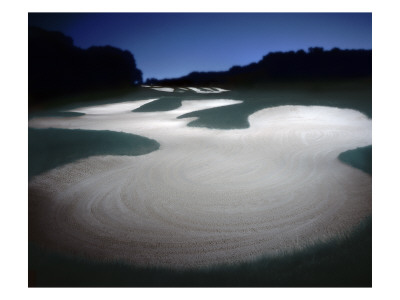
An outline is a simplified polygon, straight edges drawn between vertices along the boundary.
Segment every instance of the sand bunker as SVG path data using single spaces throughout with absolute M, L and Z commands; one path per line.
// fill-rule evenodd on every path
M 170 87 L 152 86 L 143 85 L 140 87 L 149 88 L 150 88 L 154 90 L 165 92 L 184 92 L 190 90 L 197 93 L 202 94 L 214 94 L 221 93 L 229 91 L 229 90 L 224 89 L 216 87 L 205 87 L 201 88 L 191 87 L 183 87 L 177 88 L 175 89 Z
M 72 118 L 40 118 L 30 120 L 29 125 L 38 128 L 56 127 L 60 128 L 110 130 L 132 133 L 154 139 L 160 143 L 160 150 L 141 156 L 101 156 L 88 158 L 50 171 L 34 178 L 29 184 L 29 223 L 30 239 L 58 250 L 105 260 L 120 259 L 136 265 L 179 267 L 195 267 L 221 263 L 233 263 L 296 248 L 346 232 L 371 213 L 371 176 L 339 161 L 336 157 L 343 151 L 371 144 L 371 120 L 355 110 L 326 107 L 284 106 L 260 110 L 249 117 L 250 128 L 239 130 L 221 130 L 187 127 L 187 123 L 193 119 L 176 119 L 180 115 L 196 110 L 239 103 L 239 101 L 225 100 L 184 101 L 179 109 L 163 112 L 130 112 L 134 105 L 142 105 L 152 100 L 78 109 L 88 115 Z
M 152 89 L 154 90 L 166 92 L 174 92 L 174 88 L 166 87 L 153 87 Z
M 202 88 L 188 87 L 188 89 L 189 89 L 196 92 L 196 93 L 205 94 L 216 93 L 220 93 L 224 92 L 229 91 L 224 89 L 215 87 L 213 88 Z

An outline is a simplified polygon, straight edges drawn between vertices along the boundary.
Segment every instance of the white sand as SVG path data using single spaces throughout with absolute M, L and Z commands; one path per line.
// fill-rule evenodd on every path
M 203 94 L 216 93 L 220 93 L 228 91 L 220 88 L 204 88 L 188 87 L 188 89 L 189 89 L 196 92 L 197 93 Z
M 174 92 L 174 88 L 166 87 L 152 87 L 153 90 L 161 91 L 166 92 Z
M 220 88 L 218 87 L 213 87 L 214 90 L 218 92 L 226 92 L 230 90 Z
M 296 248 L 312 242 L 345 233 L 371 212 L 371 176 L 340 162 L 336 157 L 343 151 L 371 144 L 371 120 L 355 110 L 324 107 L 284 106 L 260 110 L 249 117 L 251 128 L 240 130 L 215 130 L 187 127 L 187 123 L 193 119 L 175 119 L 184 113 L 211 107 L 239 103 L 232 100 L 183 101 L 183 106 L 173 111 L 145 113 L 133 112 L 123 105 L 115 104 L 104 107 L 78 109 L 88 115 L 72 118 L 42 118 L 29 120 L 29 125 L 38 128 L 57 127 L 123 131 L 156 139 L 161 145 L 160 150 L 141 156 L 101 156 L 88 158 L 50 171 L 33 179 L 29 184 L 29 215 L 31 238 L 38 242 L 60 250 L 107 260 L 121 259 L 134 264 L 176 267 L 188 267 L 244 261 L 263 255 Z
M 170 87 L 152 86 L 145 85 L 141 85 L 141 87 L 148 88 L 159 91 L 167 92 L 171 93 L 172 92 L 180 92 L 180 93 L 184 91 L 191 90 L 197 93 L 204 94 L 213 94 L 226 92 L 230 90 L 228 90 L 216 87 L 209 88 L 207 87 L 199 88 L 195 87 L 191 87 L 183 88 L 183 87 L 175 89 Z

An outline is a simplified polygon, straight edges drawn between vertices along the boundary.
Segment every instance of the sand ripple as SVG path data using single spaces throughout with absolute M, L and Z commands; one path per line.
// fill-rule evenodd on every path
M 371 120 L 355 110 L 324 107 L 284 106 L 260 110 L 249 117 L 250 128 L 239 130 L 221 130 L 187 127 L 187 123 L 193 119 L 175 119 L 180 115 L 191 111 L 218 106 L 235 104 L 240 102 L 226 99 L 205 101 L 183 101 L 182 106 L 174 111 L 147 113 L 131 113 L 132 105 L 122 104 L 78 109 L 88 115 L 74 118 L 48 118 L 32 119 L 29 124 L 33 127 L 54 127 L 125 131 L 155 139 L 161 144 L 160 150 L 141 156 L 100 156 L 88 158 L 50 171 L 33 179 L 29 184 L 29 222 L 30 238 L 38 242 L 63 251 L 108 260 L 120 259 L 138 265 L 189 267 L 244 261 L 266 253 L 272 254 L 345 233 L 371 212 L 371 177 L 361 171 L 341 163 L 336 157 L 343 151 L 371 144 Z

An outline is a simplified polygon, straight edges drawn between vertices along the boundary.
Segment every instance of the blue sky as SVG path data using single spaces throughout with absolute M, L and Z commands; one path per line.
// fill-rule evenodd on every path
M 265 55 L 273 51 L 306 50 L 310 47 L 319 46 L 328 49 L 335 47 L 346 49 L 372 49 L 372 14 L 368 13 L 30 13 L 29 24 L 52 30 L 60 31 L 73 38 L 75 45 L 82 48 L 93 46 L 111 45 L 132 52 L 136 60 L 137 66 L 142 70 L 144 79 L 154 77 L 159 79 L 177 77 L 196 71 L 215 71 L 226 70 L 235 65 L 244 65 L 258 61 Z

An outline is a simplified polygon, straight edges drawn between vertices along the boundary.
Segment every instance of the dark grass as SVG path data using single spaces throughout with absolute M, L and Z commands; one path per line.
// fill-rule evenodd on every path
M 356 168 L 360 169 L 369 174 L 372 175 L 372 145 L 370 146 L 362 147 L 344 152 L 339 155 L 339 159 L 344 162 Z
M 48 129 L 38 129 L 28 128 L 28 173 L 29 179 L 34 176 L 51 169 L 74 161 L 80 159 L 96 155 L 143 155 L 159 149 L 159 144 L 155 141 L 141 136 L 119 132 L 107 131 L 56 129 L 52 128 Z
M 136 109 L 132 111 L 135 112 L 147 112 L 166 111 L 173 110 L 179 108 L 181 105 L 182 97 L 161 96 L 159 99 L 143 105 Z
M 130 266 L 120 262 L 111 262 L 107 263 L 91 261 L 87 259 L 59 254 L 29 243 L 29 285 L 39 287 L 372 287 L 372 218 L 367 218 L 348 236 L 310 246 L 300 251 L 273 257 L 265 257 L 249 262 L 233 265 L 219 266 L 202 269 L 177 270 L 162 268 L 142 268 Z
M 44 117 L 77 117 L 85 115 L 84 113 L 74 112 L 61 111 L 56 109 L 57 110 L 50 110 L 42 111 L 30 114 L 29 113 L 28 120 L 35 118 Z
M 41 112 L 43 111 L 54 110 L 62 108 L 74 107 L 77 105 L 100 102 L 115 99 L 120 99 L 136 93 L 140 92 L 140 89 L 135 87 L 127 88 L 111 89 L 104 89 L 96 91 L 84 92 L 62 96 L 62 95 L 53 97 L 53 98 L 41 103 L 32 103 L 28 99 L 29 109 L 29 114 Z

